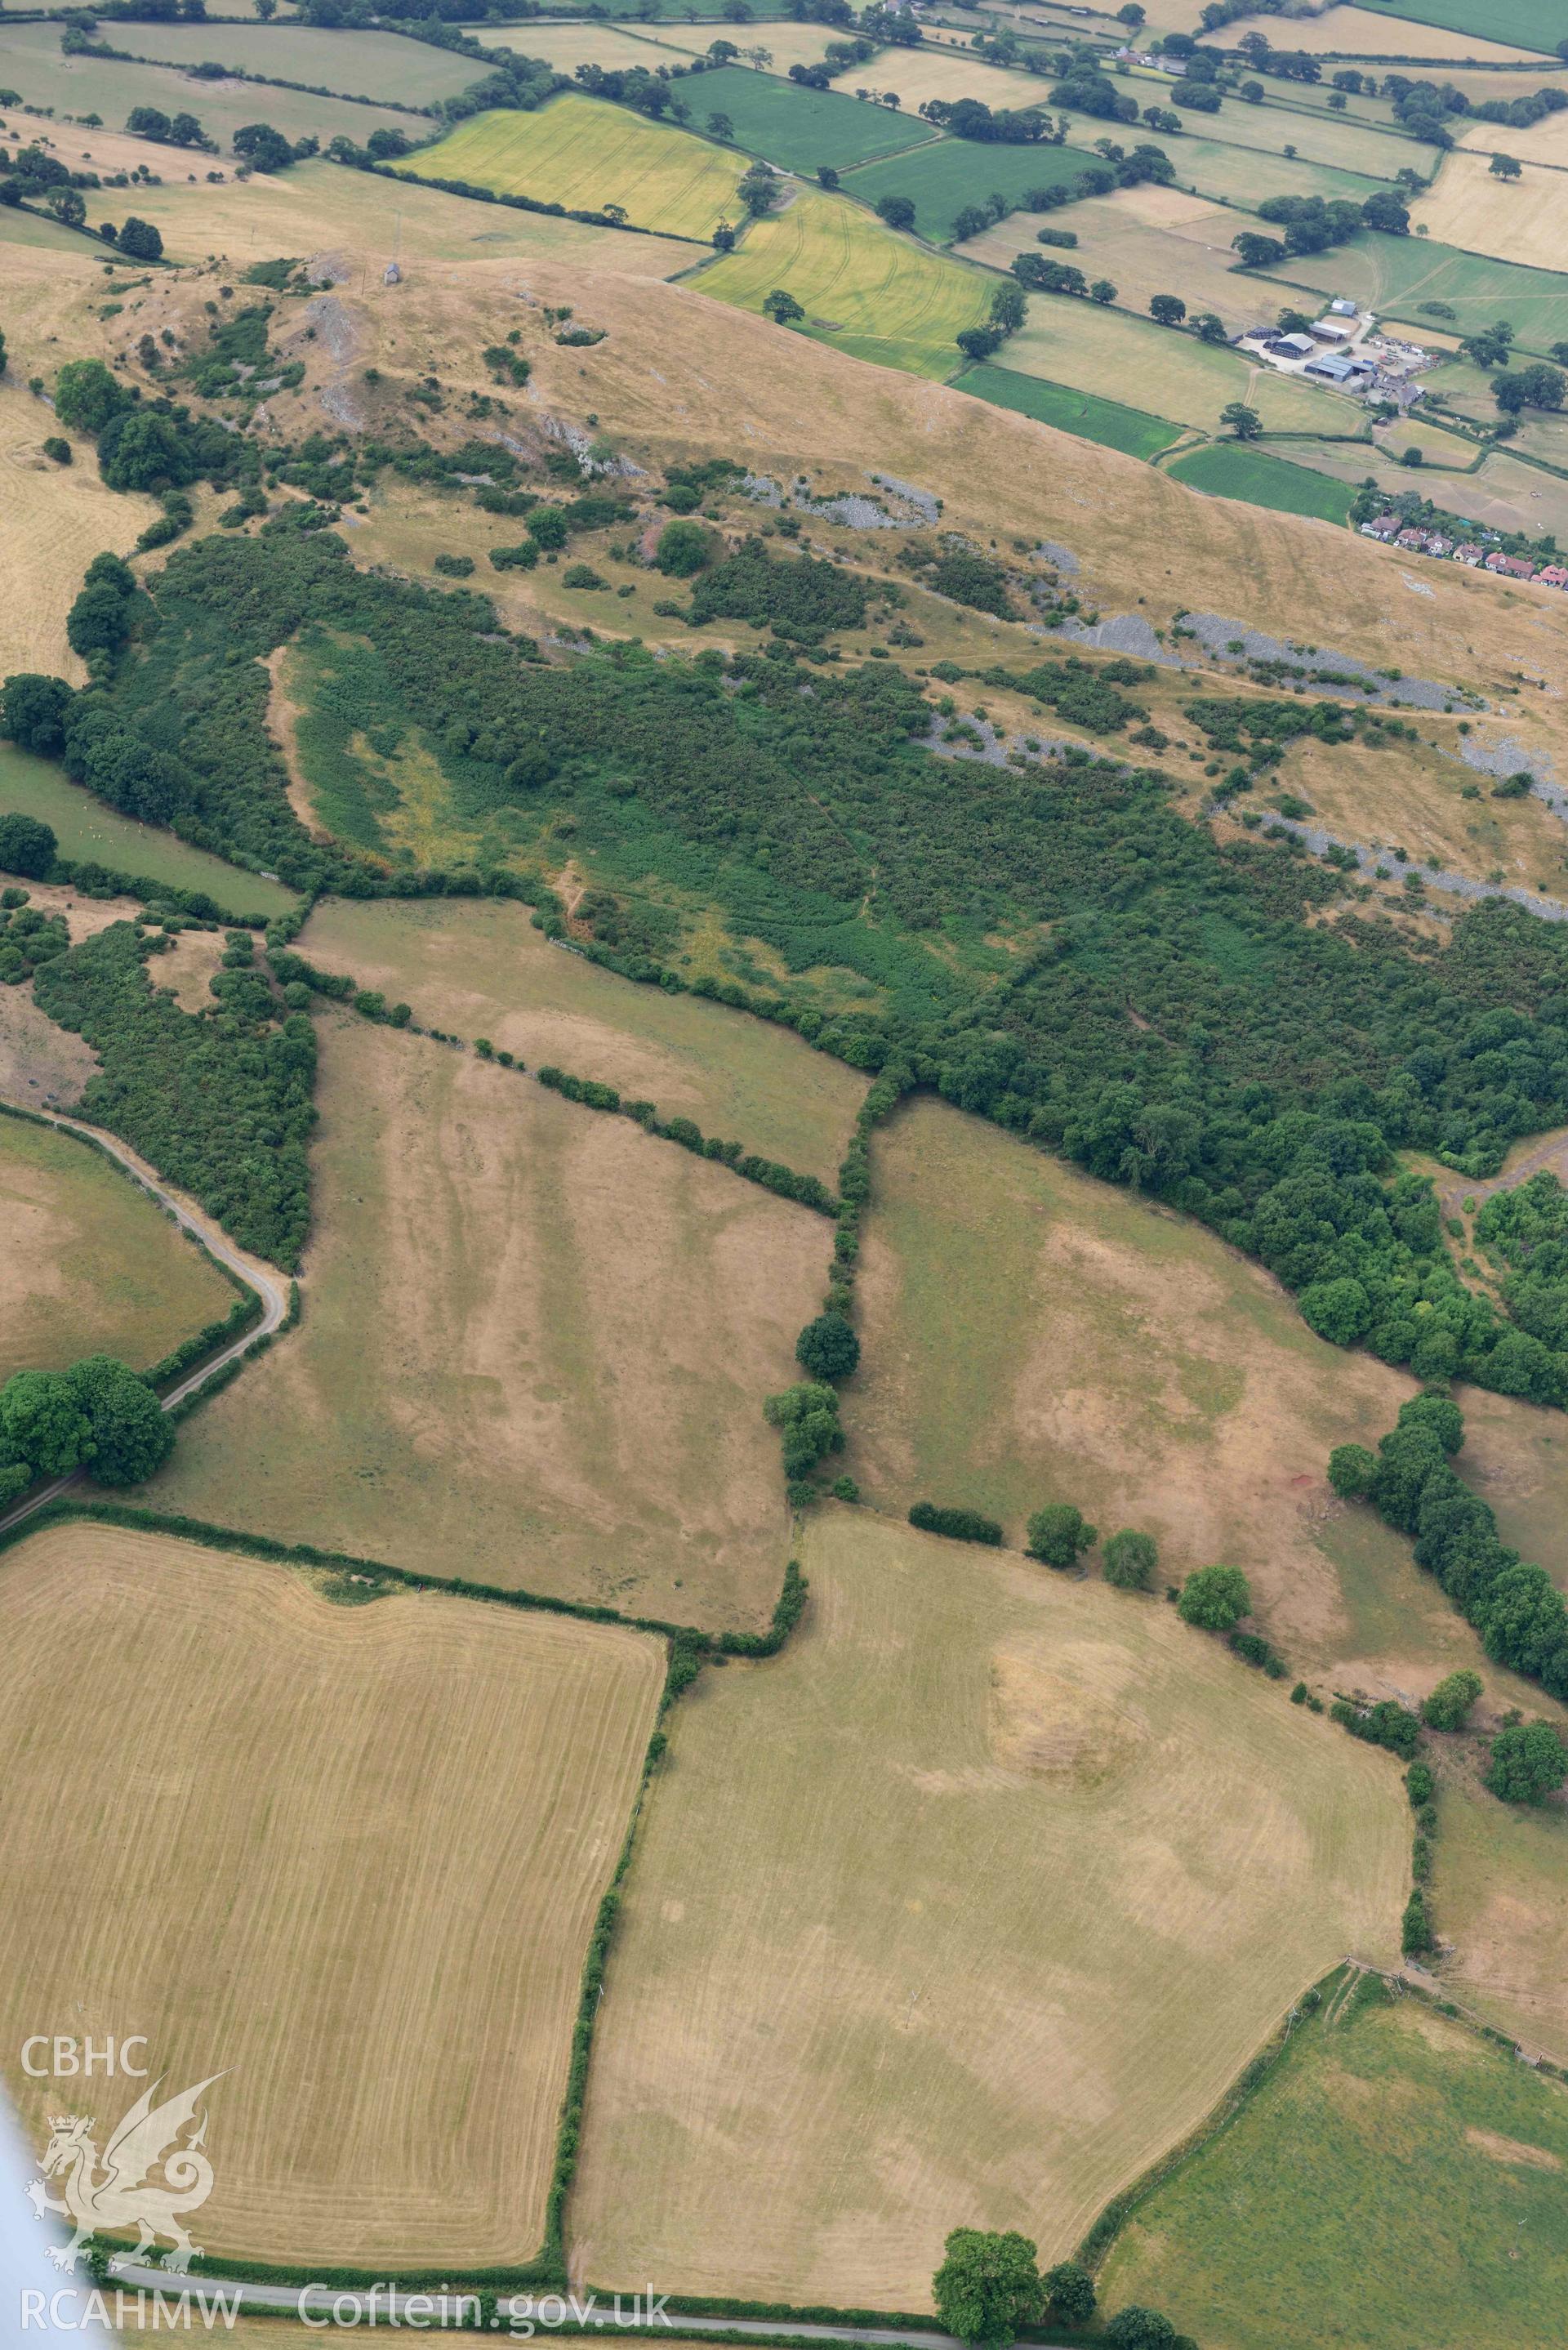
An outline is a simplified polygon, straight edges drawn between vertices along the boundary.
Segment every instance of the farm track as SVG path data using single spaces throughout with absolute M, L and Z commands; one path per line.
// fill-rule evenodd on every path
M 215 1373 L 279 1328 L 289 1309 L 289 1283 L 273 1268 L 237 1248 L 208 1215 L 187 1198 L 168 1189 L 149 1164 L 127 1146 L 103 1129 L 58 1113 L 34 1109 L 29 1114 L 63 1131 L 83 1137 L 117 1161 L 182 1229 L 200 1241 L 212 1257 L 262 1297 L 262 1319 L 182 1379 L 160 1400 L 164 1412 L 171 1411 Z M 54 1479 L 0 1516 L 1 1535 L 86 1480 L 80 1470 Z

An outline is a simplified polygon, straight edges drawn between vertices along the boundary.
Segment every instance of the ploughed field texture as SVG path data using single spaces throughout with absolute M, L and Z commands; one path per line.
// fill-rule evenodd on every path
M 63 2086 L 25 2078 L 14 2051 L 46 2019 L 85 2038 L 142 2033 L 167 2095 L 221 2073 L 206 2099 L 214 2185 L 192 2231 L 206 2250 L 273 2260 L 400 2266 L 517 2261 L 537 2249 L 587 1936 L 622 1843 L 662 1681 L 662 1644 L 623 1629 L 403 1591 L 359 1606 L 335 1604 L 298 1573 L 156 1534 L 74 1523 L 49 1528 L 10 1553 L 0 1574 L 0 1746 L 7 1796 L 0 1837 L 0 1992 L 7 2086 L 36 2152 Z M 99 2146 L 135 2087 L 93 2082 Z

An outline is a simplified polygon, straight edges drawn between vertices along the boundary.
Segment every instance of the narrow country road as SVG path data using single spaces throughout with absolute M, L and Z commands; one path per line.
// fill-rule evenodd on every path
M 286 1277 L 232 1243 L 210 1216 L 183 1195 L 172 1191 L 140 1156 L 109 1132 L 59 1113 L 31 1108 L 28 1114 L 62 1130 L 86 1137 L 129 1171 L 159 1205 L 167 1211 L 182 1229 L 196 1237 L 213 1257 L 258 1294 L 264 1305 L 261 1320 L 186 1376 L 161 1399 L 163 1411 L 170 1411 L 220 1368 L 280 1326 L 289 1309 L 289 1284 Z M 0 1514 L 0 1534 L 8 1530 L 86 1479 L 79 1470 L 50 1481 Z
M 400 2319 L 411 2298 L 420 2304 L 419 2316 L 427 2323 L 457 2322 L 459 2298 L 472 2300 L 473 2294 L 405 2293 L 392 2290 L 389 2281 L 373 2288 L 337 2289 L 229 2281 L 206 2272 L 182 2279 L 160 2268 L 133 2265 L 115 2272 L 113 2282 L 129 2289 L 202 2290 L 236 2299 L 238 2306 L 300 2314 L 303 2293 L 305 2315 L 324 2330 Z M 702 2334 L 732 2334 L 790 2341 L 892 2345 L 892 2350 L 964 2350 L 954 2335 L 916 2327 L 858 2327 L 811 2322 L 686 2314 L 672 2305 L 659 2318 L 653 2331 L 674 2341 Z M 508 2303 L 516 2299 L 518 2318 L 533 2318 L 535 2341 L 558 2332 L 570 2338 L 585 2332 L 617 2332 L 613 2296 L 593 2295 L 576 2308 L 567 2297 L 563 2326 L 538 2320 L 541 2303 L 553 2312 L 564 2297 L 547 2293 L 500 2296 L 501 2332 L 509 2329 Z M 623 2308 L 633 2302 L 640 2296 L 621 2295 Z M 1031 2345 L 1031 2350 L 1051 2350 L 1051 2345 Z

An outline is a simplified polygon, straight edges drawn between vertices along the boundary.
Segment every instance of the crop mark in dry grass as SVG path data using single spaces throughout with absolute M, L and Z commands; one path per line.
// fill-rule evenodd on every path
M 663 1677 L 662 1644 L 621 1629 L 404 1591 L 361 1608 L 332 1607 L 289 1570 L 154 1535 L 77 1523 L 47 1529 L 8 1555 L 0 1580 L 0 1756 L 7 1798 L 0 1835 L 0 2018 L 5 2081 L 36 2142 L 61 2089 L 23 2077 L 16 2050 L 43 2019 L 95 2037 L 146 2033 L 151 2066 L 177 2086 L 226 2070 L 209 2104 L 215 2189 L 199 2218 L 198 2241 L 257 2258 L 374 2262 L 379 2272 L 439 2259 L 469 2265 L 526 2258 L 538 2243 L 587 1935 L 621 1843 Z M 91 2107 L 109 2119 L 111 2087 L 97 2081 Z
M 475 1057 L 340 1015 L 323 1028 L 316 1231 L 306 1266 L 308 1305 L 300 1331 L 193 1419 L 156 1489 L 161 1505 L 439 1575 L 535 1589 L 680 1621 L 722 1626 L 766 1621 L 786 1558 L 787 1523 L 775 1437 L 762 1419 L 762 1399 L 790 1378 L 794 1337 L 818 1298 L 828 1248 L 823 1221 L 622 1121 L 580 1107 Z
M 627 1887 L 613 1988 L 599 2022 L 570 2246 L 574 2265 L 609 2283 L 657 2272 L 678 2290 L 913 2309 L 929 2306 L 929 2279 L 954 2220 L 1026 2231 L 1050 2260 L 1066 2252 L 1104 2199 L 1200 2117 L 1301 1987 L 1347 1948 L 1389 1953 L 1407 1875 L 1407 1814 L 1395 1773 L 1179 1623 L 1173 1609 L 833 1506 L 807 1523 L 800 1555 L 813 1591 L 803 1632 L 778 1660 L 711 1677 L 672 1722 L 670 1773 L 654 1790 Z

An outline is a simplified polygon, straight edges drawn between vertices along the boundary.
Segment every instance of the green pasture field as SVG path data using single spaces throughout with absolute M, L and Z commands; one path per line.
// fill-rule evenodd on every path
M 0 1289 L 0 1384 L 20 1368 L 62 1370 L 85 1355 L 108 1351 L 142 1372 L 232 1307 L 237 1295 L 217 1269 L 106 1156 L 67 1135 L 0 1116 L 0 1223 L 6 1235 Z
M 735 192 L 743 169 L 733 156 L 683 130 L 572 91 L 534 113 L 499 109 L 471 117 L 431 148 L 421 151 L 400 167 L 410 177 L 459 180 L 587 212 L 619 203 L 635 225 L 705 243 L 724 215 L 740 216 Z
M 1219 431 L 1222 408 L 1242 400 L 1258 409 L 1267 431 L 1334 434 L 1358 429 L 1362 411 L 1349 400 L 1249 360 L 1228 347 L 1205 345 L 1195 336 L 1159 328 L 1153 322 L 1077 297 L 1031 296 L 1025 327 L 1005 346 L 1008 368 L 1210 431 Z
M 1278 2350 L 1282 2343 L 1308 2338 L 1341 2350 L 1513 2350 L 1555 2339 L 1568 2296 L 1568 2090 L 1411 2000 L 1396 2001 L 1374 1976 L 1336 2006 L 1334 1991 L 1295 2031 L 1282 2058 L 1233 2121 L 1158 2186 L 1123 2230 L 1100 2275 L 1103 2304 L 1150 2303 L 1213 2350 Z
M 733 65 L 689 79 L 679 86 L 682 99 L 691 107 L 692 124 L 704 124 L 712 111 L 726 113 L 733 125 L 736 144 L 789 170 L 810 174 L 822 163 L 843 169 L 906 147 L 936 140 L 939 135 L 929 123 L 832 90 L 819 91 Z
M 958 378 L 958 388 L 992 404 L 1020 412 L 1054 428 L 1147 461 L 1180 435 L 1182 427 L 1116 402 L 991 364 L 980 364 Z
M 1568 276 L 1472 254 L 1428 240 L 1364 231 L 1326 254 L 1293 258 L 1277 276 L 1318 293 L 1346 295 L 1370 310 L 1437 335 L 1468 335 L 1503 317 L 1513 325 L 1521 346 L 1544 354 L 1554 341 L 1568 339 Z M 1417 305 L 1432 299 L 1447 303 L 1457 314 L 1453 320 L 1424 318 Z
M 1085 158 L 1073 148 L 1041 145 L 1016 146 L 946 138 L 938 141 L 864 167 L 846 175 L 846 189 L 870 205 L 888 196 L 904 196 L 915 203 L 917 233 L 934 243 L 950 240 L 957 213 L 997 191 L 1016 206 L 1029 190 L 1068 183 L 1081 174 Z M 1065 213 L 1054 213 L 1041 218 L 1065 221 Z
M 372 130 L 384 125 L 410 130 L 409 115 L 383 108 L 354 105 L 335 98 L 233 81 L 217 84 L 192 80 L 174 66 L 143 65 L 60 53 L 58 25 L 40 22 L 9 24 L 0 20 L 0 83 L 16 89 L 26 104 L 52 109 L 57 116 L 99 114 L 108 128 L 120 131 L 132 107 L 145 104 L 171 115 L 184 109 L 195 115 L 208 133 L 225 144 L 236 129 L 263 118 L 292 139 L 313 134 L 324 143 L 340 133 L 362 143 Z M 136 46 L 140 36 L 156 31 L 151 26 L 122 24 L 114 28 L 124 47 Z M 209 47 L 198 56 L 213 54 L 227 26 L 195 27 L 207 35 Z M 193 154 L 191 165 L 206 165 L 212 159 Z M 424 52 L 445 67 L 438 52 Z
M 1199 491 L 1282 512 L 1314 517 L 1343 525 L 1347 522 L 1354 494 L 1348 487 L 1324 475 L 1258 450 L 1229 442 L 1210 444 L 1178 455 L 1166 469 L 1172 477 Z
M 1561 0 L 1359 0 L 1359 4 L 1374 13 L 1428 25 L 1497 42 L 1507 42 L 1551 54 L 1564 35 Z
M 1282 195 L 1343 197 L 1360 202 L 1388 182 L 1368 172 L 1286 157 L 1265 147 L 1243 146 L 1196 131 L 1178 137 L 1145 134 L 1169 155 L 1179 187 L 1248 208 L 1264 197 Z M 1091 149 L 1095 137 L 1105 133 L 1106 125 L 1088 119 L 1075 120 L 1069 134 L 1069 145 Z M 1207 124 L 1210 117 L 1193 118 Z M 1236 227 L 1249 225 L 1243 218 Z M 1282 143 L 1291 136 L 1282 131 Z
M 56 833 L 60 855 L 70 860 L 99 862 L 111 869 L 210 895 L 226 911 L 271 919 L 298 905 L 297 894 L 278 882 L 259 878 L 180 840 L 172 832 L 141 824 L 114 810 L 72 782 L 56 766 L 0 742 L 0 813 L 22 813 L 48 824 Z
M 208 21 L 191 25 L 140 23 L 118 25 L 109 36 L 111 46 L 183 68 L 212 60 L 237 68 L 240 72 L 294 81 L 353 97 L 399 100 L 403 105 L 424 107 L 455 93 L 481 77 L 481 69 L 471 60 L 396 35 L 368 31 L 315 29 L 293 23 L 238 25 Z
M 784 213 L 753 223 L 738 247 L 689 280 L 701 292 L 759 313 L 770 290 L 784 286 L 801 302 L 807 315 L 804 332 L 862 359 L 940 380 L 950 375 L 960 363 L 957 332 L 984 318 L 992 279 L 900 237 L 841 196 L 807 189 Z

